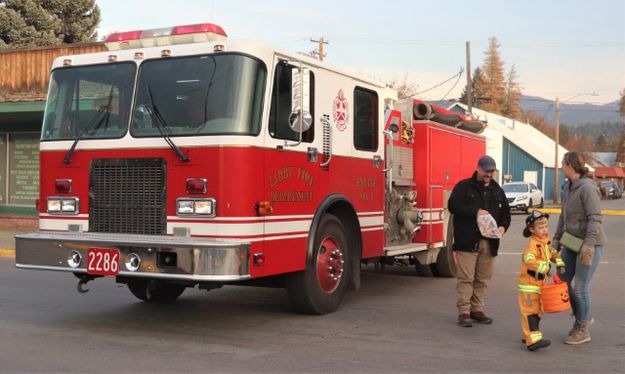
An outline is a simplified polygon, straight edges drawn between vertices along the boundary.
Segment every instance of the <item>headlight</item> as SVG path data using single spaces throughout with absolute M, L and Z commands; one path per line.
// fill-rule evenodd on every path
M 72 200 L 74 199 L 70 200 L 62 200 L 61 203 L 61 210 L 64 212 L 75 212 L 76 210 L 76 200 Z
M 526 200 L 530 197 L 527 195 L 519 195 L 521 196 L 517 196 L 516 200 L 521 201 Z
M 79 199 L 74 197 L 49 197 L 47 200 L 47 212 L 53 214 L 79 214 Z
M 194 208 L 195 214 L 210 215 L 212 215 L 213 207 L 213 202 L 209 200 L 204 200 L 206 201 L 195 201 L 194 204 Z
M 61 210 L 61 206 L 62 204 L 60 199 L 55 199 L 49 198 L 47 202 L 47 211 L 51 213 L 54 212 L 60 212 Z
M 193 214 L 194 211 L 193 206 L 193 201 L 183 200 L 179 200 L 178 202 L 178 206 L 177 210 L 178 214 Z
M 205 199 L 199 199 L 179 198 L 177 201 L 177 215 L 191 215 L 211 217 L 215 217 L 215 210 L 216 200 L 211 198 Z

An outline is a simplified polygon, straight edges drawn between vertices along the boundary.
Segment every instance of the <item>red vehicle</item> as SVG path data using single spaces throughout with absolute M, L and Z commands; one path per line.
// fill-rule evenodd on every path
M 54 61 L 40 143 L 40 231 L 16 236 L 16 264 L 17 268 L 66 271 L 79 277 L 78 290 L 86 293 L 85 283 L 101 276 L 113 276 L 142 301 L 174 301 L 187 287 L 216 288 L 226 284 L 283 284 L 297 309 L 311 313 L 326 313 L 336 310 L 347 288 L 359 288 L 362 262 L 411 263 L 423 274 L 454 275 L 455 267 L 449 246 L 447 197 L 455 182 L 470 175 L 479 156 L 485 153 L 485 139 L 478 134 L 483 124 L 416 100 L 397 101 L 396 92 L 377 82 L 339 70 L 308 57 L 281 51 L 260 43 L 227 40 L 224 30 L 212 23 L 113 34 L 107 38 L 108 52 L 62 57 Z

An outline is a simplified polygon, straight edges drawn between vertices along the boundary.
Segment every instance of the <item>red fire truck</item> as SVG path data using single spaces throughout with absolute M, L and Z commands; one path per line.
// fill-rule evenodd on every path
M 226 284 L 284 285 L 297 310 L 312 313 L 327 313 L 336 310 L 347 288 L 359 289 L 361 263 L 372 262 L 414 264 L 420 273 L 453 276 L 455 272 L 446 200 L 456 181 L 471 175 L 479 156 L 485 153 L 485 138 L 478 135 L 484 124 L 417 100 L 398 101 L 396 92 L 383 84 L 334 68 L 311 58 L 255 42 L 227 40 L 225 30 L 213 23 L 115 33 L 106 38 L 107 52 L 59 57 L 53 64 L 40 144 L 39 231 L 16 236 L 16 264 L 17 268 L 65 271 L 79 277 L 78 290 L 86 293 L 86 282 L 102 276 L 113 276 L 142 301 L 173 301 L 189 286 L 210 290 Z

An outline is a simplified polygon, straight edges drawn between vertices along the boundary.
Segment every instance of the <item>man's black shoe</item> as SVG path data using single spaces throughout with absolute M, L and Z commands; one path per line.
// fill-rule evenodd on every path
M 460 314 L 458 318 L 458 325 L 462 327 L 472 327 L 473 323 L 469 315 L 470 314 Z
M 491 324 L 493 321 L 493 319 L 487 316 L 482 312 L 481 311 L 479 312 L 471 312 L 470 317 L 472 320 L 478 323 L 487 324 Z
M 528 350 L 533 352 L 539 349 L 548 347 L 551 343 L 550 340 L 546 339 L 542 339 L 537 342 L 528 346 L 527 347 Z

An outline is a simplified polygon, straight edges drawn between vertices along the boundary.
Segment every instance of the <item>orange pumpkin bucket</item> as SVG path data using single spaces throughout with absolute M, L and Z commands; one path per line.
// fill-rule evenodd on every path
M 566 283 L 561 281 L 555 274 L 554 277 L 554 284 L 544 284 L 541 289 L 541 299 L 544 312 L 549 313 L 556 313 L 565 311 L 571 308 L 570 299 L 568 291 L 568 287 Z

